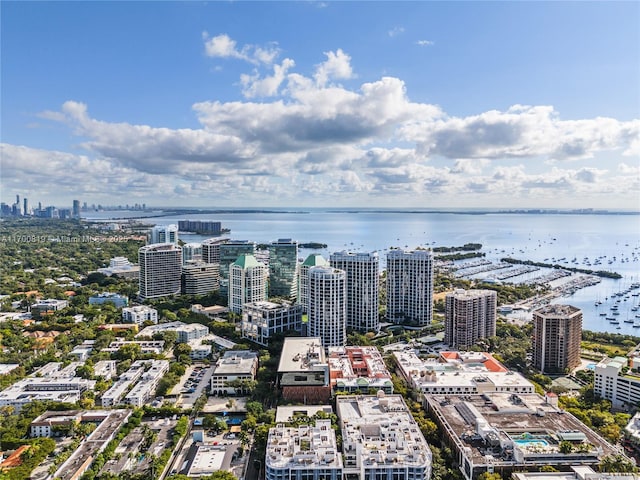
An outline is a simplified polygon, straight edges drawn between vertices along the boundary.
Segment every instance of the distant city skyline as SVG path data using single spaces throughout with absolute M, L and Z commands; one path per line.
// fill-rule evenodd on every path
M 45 205 L 70 206 L 75 198 L 91 204 L 218 208 L 267 207 L 526 208 L 569 208 L 638 209 L 640 185 L 640 3 L 632 2 L 29 2 L 0 2 L 3 39 L 0 174 L 2 201 L 12 204 L 16 194 Z

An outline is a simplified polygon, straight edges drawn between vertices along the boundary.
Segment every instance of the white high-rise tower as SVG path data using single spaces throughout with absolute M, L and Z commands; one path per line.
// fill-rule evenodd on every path
M 162 244 L 151 244 L 140 248 L 138 254 L 140 268 L 139 279 L 139 295 L 141 299 L 154 298 L 177 294 L 181 293 L 181 280 L 182 252 L 181 247 L 177 246 L 172 243 L 166 243 Z
M 367 253 L 354 253 L 343 251 L 334 253 L 330 257 L 331 266 L 346 272 L 347 307 L 346 323 L 347 327 L 362 332 L 379 331 L 379 260 L 377 252 Z
M 387 318 L 394 323 L 408 323 L 420 326 L 428 325 L 432 322 L 433 302 L 433 253 L 428 250 L 415 250 L 411 251 L 393 250 L 387 254 Z
M 324 266 L 309 267 L 309 300 L 308 323 L 308 336 L 315 337 L 320 337 L 324 348 L 346 345 L 346 273 L 341 270 Z

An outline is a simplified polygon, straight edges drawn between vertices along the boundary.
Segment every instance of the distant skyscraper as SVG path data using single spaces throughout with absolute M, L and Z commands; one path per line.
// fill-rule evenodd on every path
M 298 303 L 303 307 L 303 313 L 308 312 L 309 300 L 309 277 L 308 273 L 310 268 L 316 266 L 329 266 L 329 262 L 319 254 L 310 254 L 299 267 L 298 288 Z
M 324 348 L 346 345 L 346 272 L 330 267 L 320 266 L 310 267 L 308 272 L 309 278 L 308 336 L 315 337 L 320 337 Z
M 162 244 L 153 244 L 141 247 L 138 254 L 140 269 L 139 285 L 140 291 L 139 295 L 141 299 L 145 299 L 154 298 L 177 294 L 180 294 L 181 288 L 181 278 L 182 256 L 181 247 L 171 243 L 166 243 Z
M 280 239 L 269 244 L 268 248 L 269 254 L 269 297 L 277 296 L 291 298 L 295 299 L 297 295 L 297 269 L 298 243 L 289 239 Z
M 72 214 L 74 218 L 80 218 L 80 201 L 78 200 L 73 200 L 73 203 Z
M 172 243 L 178 245 L 178 227 L 174 224 L 170 225 L 157 225 L 152 228 L 149 233 L 149 240 L 148 244 Z
M 229 309 L 233 312 L 238 313 L 242 313 L 242 308 L 245 303 L 263 301 L 267 299 L 267 286 L 268 268 L 263 264 L 257 261 L 253 255 L 241 254 L 237 259 L 229 268 Z
M 580 348 L 582 329 L 582 311 L 575 307 L 567 305 L 549 304 L 533 311 L 533 366 L 543 373 L 563 373 L 571 370 L 580 365 Z
M 240 255 L 251 255 L 255 256 L 256 252 L 256 243 L 246 240 L 228 240 L 227 242 L 220 244 L 219 252 L 220 274 L 220 293 L 224 294 L 228 294 L 229 282 L 229 270 L 231 265 L 237 260 Z M 209 260 L 207 260 L 211 263 L 216 263 Z
M 489 290 L 457 290 L 446 295 L 445 326 L 445 334 L 444 341 L 453 348 L 460 350 L 465 350 L 472 346 L 479 339 L 495 336 L 496 332 L 497 302 L 497 295 L 495 291 Z
M 335 253 L 330 256 L 330 266 L 345 271 L 346 275 L 347 303 L 347 310 L 346 323 L 347 327 L 363 332 L 379 331 L 379 259 L 377 253 L 353 253 L 344 251 Z
M 416 250 L 412 251 L 392 250 L 387 254 L 387 316 L 389 320 L 395 323 L 407 322 L 422 326 L 430 324 L 432 320 L 433 304 L 433 254 L 428 250 Z
M 21 216 L 22 214 L 22 206 L 20 202 L 20 195 L 16 195 L 16 201 L 14 205 L 13 204 L 14 216 Z
M 28 199 L 25 197 L 23 200 L 23 210 L 22 214 L 25 216 L 29 215 Z

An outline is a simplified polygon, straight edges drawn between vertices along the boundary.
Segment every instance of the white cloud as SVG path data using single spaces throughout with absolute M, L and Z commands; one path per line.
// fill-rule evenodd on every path
M 323 53 L 328 57 L 326 61 L 317 66 L 314 77 L 318 86 L 325 86 L 329 80 L 349 79 L 353 78 L 353 73 L 351 65 L 350 66 L 351 57 L 343 52 L 340 48 L 335 53 L 331 51 Z
M 205 31 L 202 35 L 205 48 L 205 53 L 208 57 L 217 58 L 234 58 L 246 61 L 255 64 L 263 64 L 268 65 L 272 64 L 281 51 L 273 44 L 266 47 L 256 46 L 248 44 L 243 46 L 242 48 L 238 48 L 236 41 L 231 38 L 226 34 L 222 34 L 212 37 Z
M 405 32 L 405 31 L 404 27 L 400 26 L 396 26 L 387 32 L 389 37 L 394 37 L 401 34 Z
M 272 76 L 268 76 L 263 78 L 256 72 L 252 75 L 242 74 L 240 80 L 243 87 L 243 94 L 246 98 L 278 96 L 280 86 L 286 77 L 287 71 L 295 65 L 294 61 L 288 58 L 283 60 L 282 65 L 273 65 L 274 72 Z
M 418 40 L 416 43 L 416 45 L 421 46 L 431 46 L 435 45 L 435 43 L 434 41 L 426 40 Z
M 619 162 L 616 172 L 610 169 L 612 159 L 635 156 L 640 146 L 640 120 L 622 121 L 611 118 L 564 120 L 552 106 L 515 105 L 504 111 L 492 110 L 464 117 L 449 116 L 435 105 L 410 101 L 403 80 L 385 76 L 351 88 L 334 83 L 355 78 L 349 55 L 340 49 L 325 53 L 326 59 L 307 74 L 295 71 L 296 64 L 290 57 L 274 64 L 278 49 L 239 45 L 226 34 L 211 38 L 204 33 L 205 49 L 210 57 L 242 59 L 254 65 L 252 72 L 241 75 L 239 83 L 245 101 L 202 101 L 191 106 L 200 124 L 197 128 L 174 129 L 102 121 L 91 116 L 84 102 L 66 101 L 58 112 L 46 111 L 38 115 L 41 119 L 67 123 L 82 140 L 86 156 L 4 145 L 2 149 L 3 185 L 16 185 L 65 176 L 60 186 L 84 184 L 85 191 L 111 188 L 119 195 L 146 195 L 161 188 L 172 195 L 205 198 L 222 195 L 246 199 L 292 198 L 304 191 L 305 197 L 368 198 L 375 202 L 378 195 L 400 195 L 412 202 L 422 198 L 452 199 L 457 200 L 483 195 L 535 201 L 562 195 L 572 198 L 611 194 L 630 195 L 640 186 L 640 166 Z M 105 182 L 82 182 L 86 179 L 102 178 Z

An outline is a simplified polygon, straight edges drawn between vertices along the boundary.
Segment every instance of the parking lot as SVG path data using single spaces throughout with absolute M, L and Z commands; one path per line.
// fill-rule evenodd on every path
M 200 397 L 203 392 L 208 390 L 209 383 L 215 366 L 207 366 L 203 364 L 196 364 L 187 370 L 179 383 L 172 392 L 179 394 L 175 405 L 187 409 L 192 407 L 196 400 Z

